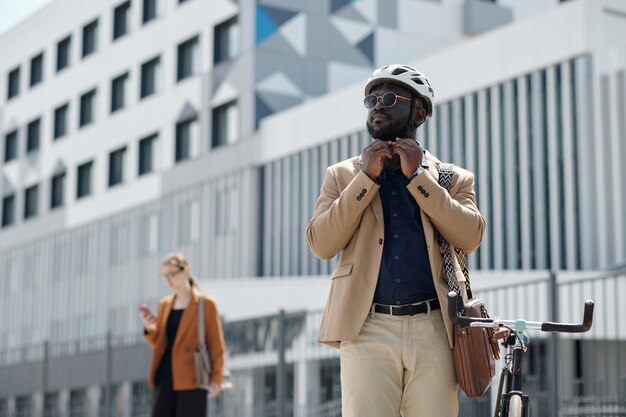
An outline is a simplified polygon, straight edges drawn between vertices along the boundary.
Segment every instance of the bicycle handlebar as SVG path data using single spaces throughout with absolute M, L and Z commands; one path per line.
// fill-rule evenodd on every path
M 488 318 L 468 317 L 462 315 L 463 311 L 462 303 L 460 298 L 454 291 L 448 292 L 448 316 L 452 322 L 460 325 L 469 327 L 473 323 L 478 323 L 493 324 L 495 328 L 508 321 L 498 319 Z M 540 323 L 540 330 L 547 332 L 555 332 L 578 333 L 586 332 L 591 328 L 593 319 L 594 302 L 591 300 L 587 300 L 584 306 L 583 323 L 562 323 L 546 322 Z

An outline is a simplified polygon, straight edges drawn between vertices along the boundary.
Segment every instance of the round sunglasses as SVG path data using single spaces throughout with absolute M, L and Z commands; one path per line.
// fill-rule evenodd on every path
M 406 97 L 400 96 L 393 92 L 387 92 L 381 96 L 377 96 L 373 94 L 367 95 L 363 100 L 364 105 L 367 109 L 371 109 L 375 107 L 379 103 L 388 108 L 393 107 L 397 103 L 397 99 L 401 99 L 411 101 L 411 99 Z

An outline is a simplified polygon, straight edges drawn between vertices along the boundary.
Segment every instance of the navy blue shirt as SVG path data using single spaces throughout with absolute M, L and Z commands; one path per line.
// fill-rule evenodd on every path
M 394 169 L 384 169 L 378 179 L 380 187 L 379 191 L 382 203 L 384 218 L 384 241 L 383 252 L 376 290 L 373 302 L 389 305 L 397 305 L 415 303 L 437 297 L 432 277 L 419 206 L 407 188 L 409 181 L 399 167 Z

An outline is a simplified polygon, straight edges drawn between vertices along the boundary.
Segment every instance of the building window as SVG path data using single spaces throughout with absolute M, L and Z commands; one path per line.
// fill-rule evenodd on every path
M 216 236 L 226 236 L 236 233 L 238 229 L 237 217 L 236 213 L 239 206 L 238 197 L 239 196 L 238 187 L 236 183 L 231 182 L 225 186 L 217 189 L 215 195 L 215 205 L 216 209 L 215 222 L 215 232 Z
M 139 146 L 138 175 L 140 176 L 149 173 L 153 171 L 153 165 L 154 143 L 157 137 L 157 133 L 152 135 L 144 138 L 139 141 Z
M 62 239 L 64 238 L 57 236 L 52 245 L 51 268 L 52 282 L 58 282 L 68 277 L 69 251 L 69 245 L 68 238 Z M 50 337 L 53 339 L 57 339 L 61 336 L 59 332 L 51 332 Z M 55 324 L 53 321 L 53 327 Z M 57 331 L 58 329 L 58 323 L 57 325 Z
M 125 105 L 125 88 L 129 75 L 126 73 L 112 80 L 111 89 L 111 111 L 112 113 L 123 108 Z
M 8 404 L 8 399 L 6 398 L 0 398 L 0 417 L 9 417 Z M 5 351 L 7 346 L 6 338 L 3 339 L 5 339 L 4 343 L 0 346 L 0 350 Z
M 325 403 L 342 398 L 341 397 L 341 391 L 340 374 L 339 361 L 333 360 L 322 360 L 319 368 L 320 388 L 320 400 Z
M 59 395 L 58 391 L 53 393 L 47 393 L 44 395 L 43 410 L 43 417 L 56 417 L 60 414 L 59 405 Z
M 156 18 L 158 13 L 157 8 L 157 0 L 143 0 L 142 24 L 144 24 Z
M 130 1 L 126 1 L 114 9 L 113 37 L 113 41 L 117 39 L 128 33 L 128 25 L 131 5 Z
M 213 111 L 212 125 L 213 135 L 213 148 L 227 145 L 231 145 L 237 143 L 239 139 L 239 111 L 237 101 L 233 101 L 217 107 Z
M 147 415 L 150 408 L 150 390 L 145 381 L 141 381 L 139 382 L 133 382 L 132 387 L 131 414 L 131 415 L 136 416 L 143 415 Z
M 30 72 L 30 86 L 32 87 L 38 84 L 43 81 L 43 62 L 44 56 L 43 52 L 31 59 Z
M 141 65 L 141 86 L 140 97 L 143 98 L 151 95 L 157 92 L 158 86 L 160 83 L 160 57 L 157 57 Z
M 58 72 L 70 65 L 70 55 L 71 39 L 71 35 L 58 42 L 57 47 L 57 54 L 56 71 Z
M 199 38 L 197 36 L 178 45 L 178 55 L 177 76 L 177 80 L 180 81 L 192 75 L 197 71 L 197 67 L 199 63 Z
M 7 99 L 9 100 L 19 94 L 20 80 L 20 67 L 18 67 L 9 72 L 8 79 L 8 89 L 7 87 L 8 94 Z
M 129 258 L 129 231 L 130 227 L 128 221 L 121 221 L 119 222 L 114 222 L 111 226 L 110 230 L 109 251 L 109 265 L 118 265 L 127 262 Z
M 54 116 L 54 139 L 57 139 L 61 137 L 66 135 L 68 131 L 68 124 L 69 106 L 67 103 L 55 109 Z
M 18 129 L 8 133 L 5 137 L 4 161 L 4 162 L 8 162 L 12 160 L 17 158 L 18 148 Z
M 93 161 L 91 161 L 86 163 L 79 166 L 77 170 L 77 199 L 85 197 L 91 194 L 91 185 L 93 165 Z
M 33 410 L 31 397 L 27 395 L 25 396 L 20 396 L 16 397 L 15 408 L 15 417 L 30 417 Z
M 3 198 L 2 211 L 2 227 L 10 226 L 15 223 L 15 195 L 8 195 Z
M 192 149 L 193 131 L 197 120 L 195 118 L 185 121 L 179 122 L 176 126 L 175 162 L 183 161 L 190 158 L 192 153 Z
M 86 389 L 77 389 L 70 391 L 69 402 L 69 417 L 81 417 L 87 414 L 87 396 Z
M 124 393 L 120 384 L 114 384 L 116 385 L 109 386 L 105 385 L 101 386 L 101 393 L 99 403 L 99 417 L 115 417 L 124 416 L 126 407 L 125 406 Z M 144 414 L 129 414 L 132 416 L 139 416 Z M 107 394 L 107 389 L 109 390 L 108 395 Z
M 97 48 L 97 39 L 98 21 L 97 19 L 83 27 L 82 58 L 86 57 L 91 54 L 95 52 Z
M 217 64 L 221 62 L 231 60 L 237 57 L 239 53 L 240 43 L 240 32 L 238 20 L 238 17 L 234 17 L 216 26 L 214 30 L 214 63 Z
M 200 209 L 198 201 L 188 200 L 186 201 L 182 201 L 178 204 L 176 218 L 177 218 L 176 227 L 176 242 L 180 245 L 186 245 L 198 240 L 200 227 L 199 226 L 199 221 Z
M 24 249 L 22 275 L 23 279 L 24 289 L 30 289 L 35 288 L 39 277 L 41 277 L 41 245 L 30 245 Z M 28 339 L 29 343 L 33 343 L 32 337 L 36 331 L 27 326 L 23 329 L 22 340 L 22 345 L 26 345 Z M 34 352 L 29 352 L 31 353 L 26 355 L 34 359 Z
M 80 96 L 80 103 L 79 126 L 81 127 L 93 123 L 94 120 L 95 106 L 96 88 Z
M 138 240 L 138 253 L 141 258 L 156 253 L 158 246 L 158 215 L 155 213 L 144 213 L 139 220 L 139 234 L 140 238 Z
M 64 191 L 65 173 L 61 173 L 53 176 L 51 182 L 51 195 L 50 208 L 53 209 L 58 207 L 63 206 L 64 195 Z
M 35 185 L 26 189 L 24 195 L 24 219 L 28 219 L 37 215 L 38 201 L 38 185 Z
M 126 151 L 126 147 L 114 151 L 109 154 L 109 178 L 108 183 L 110 187 L 114 186 L 123 182 L 123 168 L 124 156 Z
M 27 153 L 39 149 L 40 143 L 41 119 L 39 118 L 27 124 L 27 138 L 26 151 Z

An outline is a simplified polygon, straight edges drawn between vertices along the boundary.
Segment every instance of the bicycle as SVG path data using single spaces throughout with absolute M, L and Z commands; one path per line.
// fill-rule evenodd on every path
M 448 297 L 448 316 L 452 322 L 461 326 L 488 328 L 496 330 L 496 339 L 503 339 L 502 345 L 506 349 L 505 364 L 501 374 L 494 417 L 529 417 L 529 396 L 522 391 L 524 356 L 530 342 L 530 337 L 526 334 L 525 330 L 540 330 L 546 332 L 580 333 L 587 332 L 592 326 L 594 304 L 592 300 L 587 300 L 584 305 L 583 322 L 576 324 L 570 323 L 534 322 L 521 319 L 513 320 L 505 320 L 498 318 L 487 318 L 467 317 L 462 315 L 462 303 L 458 304 L 460 300 L 456 292 L 449 292 Z

